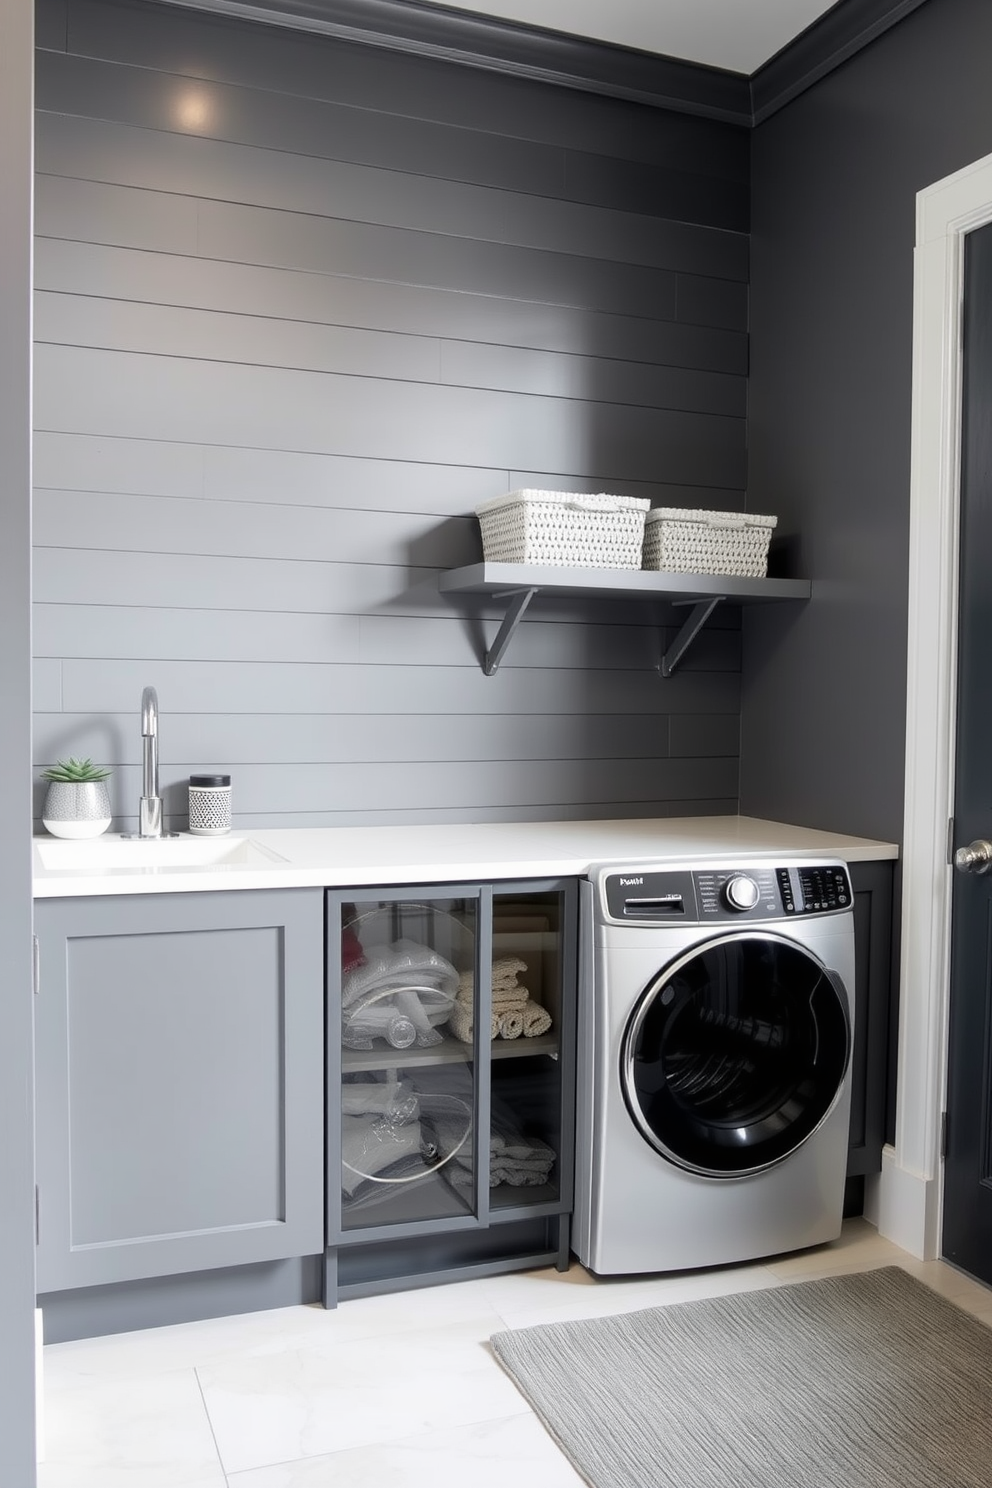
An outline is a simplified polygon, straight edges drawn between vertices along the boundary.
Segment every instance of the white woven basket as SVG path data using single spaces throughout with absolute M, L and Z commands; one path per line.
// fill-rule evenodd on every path
M 762 577 L 766 575 L 771 534 L 777 522 L 776 516 L 701 510 L 658 508 L 646 514 L 642 567 L 647 570 L 688 573 Z
M 563 567 L 640 568 L 646 514 L 650 504 L 647 500 L 622 496 L 535 490 L 521 490 L 482 503 L 475 509 L 481 528 L 484 560 L 488 562 L 527 563 Z

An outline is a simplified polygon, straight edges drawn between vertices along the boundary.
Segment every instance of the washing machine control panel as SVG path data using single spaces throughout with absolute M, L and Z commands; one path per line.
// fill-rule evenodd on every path
M 751 863 L 743 865 L 702 869 L 642 870 L 621 871 L 604 875 L 605 909 L 612 920 L 645 924 L 777 919 L 850 910 L 853 898 L 846 866 L 834 862 L 777 866 Z
M 758 865 L 750 865 L 745 868 L 733 868 L 699 872 L 694 875 L 697 887 L 699 914 L 701 920 L 713 919 L 770 918 L 782 916 L 782 908 L 774 869 Z
M 784 910 L 788 914 L 814 913 L 849 909 L 853 901 L 851 885 L 847 870 L 842 865 L 832 864 L 780 868 L 776 870 Z

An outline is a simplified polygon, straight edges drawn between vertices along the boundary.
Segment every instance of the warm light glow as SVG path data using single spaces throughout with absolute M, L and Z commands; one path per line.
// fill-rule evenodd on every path
M 210 123 L 211 111 L 209 98 L 202 93 L 190 92 L 180 97 L 177 102 L 175 112 L 177 122 L 182 128 L 194 131 L 201 131 Z

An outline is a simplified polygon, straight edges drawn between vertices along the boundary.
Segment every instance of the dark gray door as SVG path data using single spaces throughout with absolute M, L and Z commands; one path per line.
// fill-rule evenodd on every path
M 992 842 L 992 225 L 970 234 L 966 242 L 962 456 L 962 494 L 955 814 L 955 842 L 959 870 L 954 875 L 946 1155 L 942 1249 L 946 1258 L 992 1285 L 992 877 L 983 844 Z

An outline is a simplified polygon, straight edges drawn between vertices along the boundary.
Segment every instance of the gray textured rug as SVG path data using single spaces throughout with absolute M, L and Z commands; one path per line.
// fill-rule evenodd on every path
M 657 1308 L 608 1318 L 554 1324 L 495 1334 L 491 1340 L 495 1354 L 574 1465 L 595 1488 L 989 1488 L 992 1483 L 992 1331 L 898 1268 L 885 1269 Z

